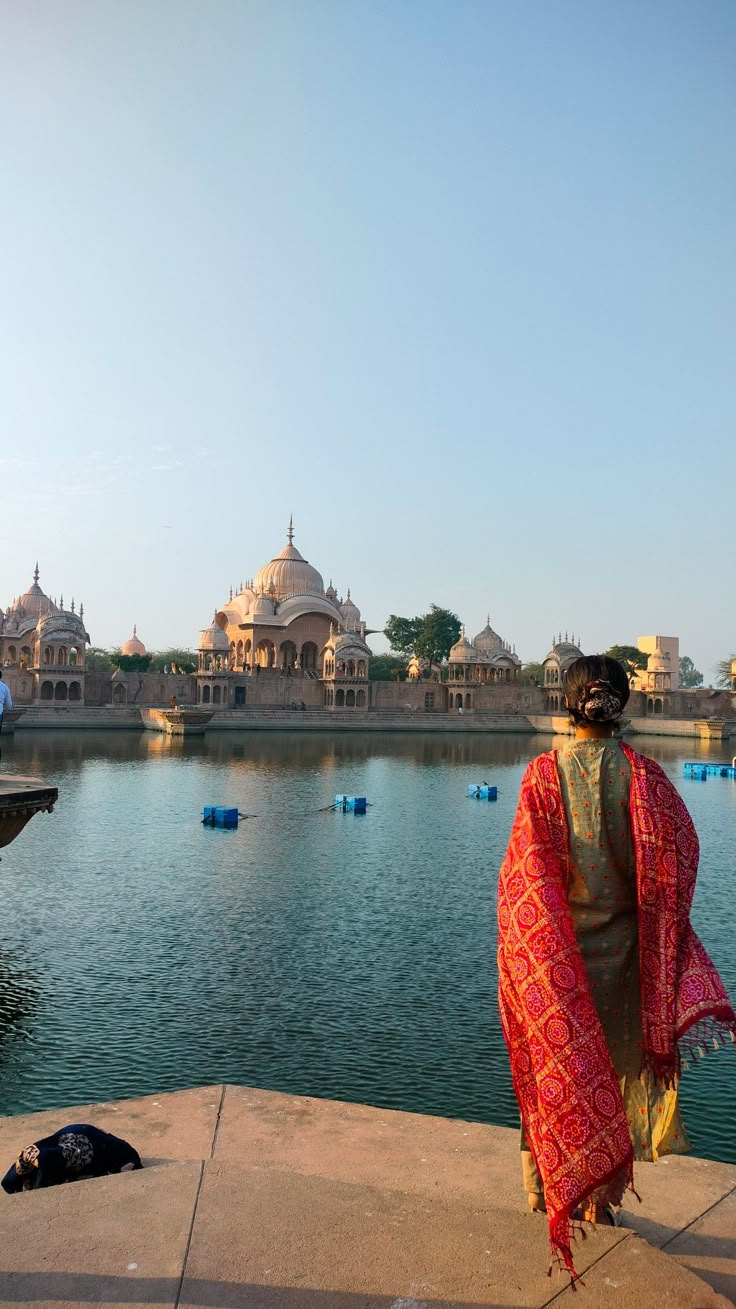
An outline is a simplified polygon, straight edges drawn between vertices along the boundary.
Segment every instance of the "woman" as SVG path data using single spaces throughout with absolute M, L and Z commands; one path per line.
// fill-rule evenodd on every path
M 499 1005 L 522 1122 L 522 1169 L 530 1207 L 547 1211 L 553 1250 L 576 1278 L 570 1250 L 570 1224 L 576 1219 L 616 1221 L 613 1209 L 633 1182 L 633 1162 L 689 1149 L 676 1098 L 682 1058 L 736 1037 L 736 1019 L 720 978 L 688 921 L 698 863 L 698 840 L 686 807 L 659 765 L 611 737 L 630 694 L 624 667 L 606 655 L 576 659 L 564 677 L 564 690 L 576 737 L 562 749 L 538 756 L 527 768 L 499 884 Z

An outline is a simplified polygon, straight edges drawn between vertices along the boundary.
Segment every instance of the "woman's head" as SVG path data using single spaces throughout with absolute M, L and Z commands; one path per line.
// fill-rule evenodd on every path
M 563 688 L 569 713 L 574 723 L 597 725 L 615 722 L 620 716 L 629 698 L 630 691 L 627 673 L 618 661 L 606 655 L 594 655 L 579 658 L 570 665 L 563 677 Z

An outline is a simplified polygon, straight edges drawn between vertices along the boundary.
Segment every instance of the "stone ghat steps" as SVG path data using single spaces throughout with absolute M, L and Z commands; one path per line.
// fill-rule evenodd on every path
M 107 706 L 97 707 L 44 704 L 38 704 L 26 707 L 16 726 L 16 732 L 28 727 L 47 725 L 75 727 L 122 727 L 133 728 L 142 726 L 139 707 L 135 706 Z
M 549 1251 L 545 1218 L 527 1213 L 519 1178 L 518 1131 L 233 1086 L 211 1087 L 0 1120 L 0 1152 L 10 1161 L 23 1146 L 67 1123 L 90 1121 L 129 1139 L 144 1157 L 144 1171 L 0 1199 L 0 1305 L 133 1304 L 251 1309 L 529 1309 L 582 1304 L 563 1276 L 548 1277 Z M 574 1250 L 588 1309 L 728 1309 L 723 1293 L 736 1284 L 734 1208 L 736 1167 L 676 1158 L 638 1171 L 637 1184 L 646 1201 L 625 1216 L 632 1228 L 598 1228 Z
M 239 726 L 245 729 L 282 725 L 294 729 L 316 726 L 325 731 L 346 729 L 355 731 L 388 730 L 420 732 L 514 732 L 531 733 L 535 730 L 525 715 L 508 713 L 470 712 L 463 715 L 436 711 L 398 712 L 394 710 L 340 711 L 317 709 L 298 710 L 251 707 L 247 709 L 217 711 L 207 729 L 228 726 Z

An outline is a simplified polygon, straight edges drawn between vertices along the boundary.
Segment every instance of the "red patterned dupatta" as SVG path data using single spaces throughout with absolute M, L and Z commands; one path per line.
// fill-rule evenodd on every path
M 593 1193 L 616 1200 L 633 1178 L 633 1151 L 620 1089 L 591 994 L 568 903 L 570 867 L 569 833 L 554 751 L 533 759 L 523 778 L 519 803 L 499 881 L 499 1006 L 516 1094 L 532 1154 L 543 1182 L 552 1248 L 576 1278 L 569 1243 L 573 1214 Z M 698 862 L 698 839 L 685 805 L 659 766 L 624 744 L 632 770 L 630 808 L 638 887 L 643 1048 L 642 1071 L 670 1085 L 679 1075 L 681 1039 L 687 1035 L 686 1050 L 704 1053 L 705 1040 L 718 1045 L 718 1034 L 734 1036 L 736 1020 L 721 980 L 688 921 Z

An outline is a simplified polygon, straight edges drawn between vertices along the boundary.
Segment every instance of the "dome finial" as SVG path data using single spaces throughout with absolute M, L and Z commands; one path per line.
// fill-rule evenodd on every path
M 288 543 L 291 545 L 293 542 L 294 533 L 293 524 L 293 514 L 290 514 L 289 526 L 287 535 L 288 537 Z
M 137 626 L 138 625 L 134 624 L 133 632 L 133 636 L 136 637 L 137 635 Z
M 33 577 L 34 583 L 37 584 L 39 579 L 39 568 L 38 561 L 36 561 Z

